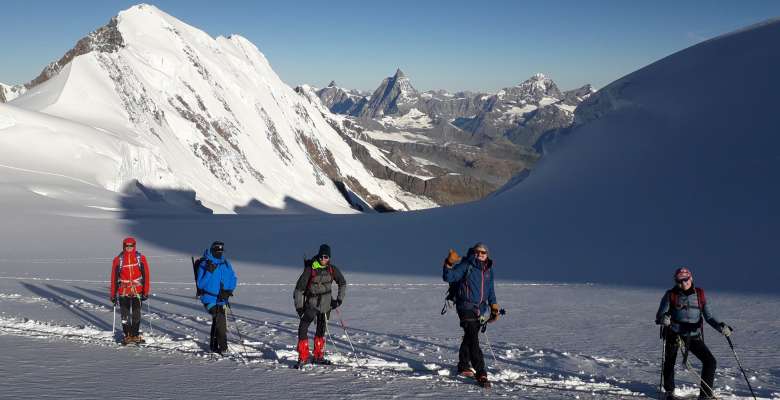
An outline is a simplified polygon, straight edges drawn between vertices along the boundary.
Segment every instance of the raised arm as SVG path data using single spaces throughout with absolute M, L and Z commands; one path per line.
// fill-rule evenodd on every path
M 469 262 L 465 257 L 461 262 L 457 264 L 450 268 L 445 265 L 443 268 L 443 280 L 450 283 L 457 282 L 463 279 L 464 275 L 468 268 Z

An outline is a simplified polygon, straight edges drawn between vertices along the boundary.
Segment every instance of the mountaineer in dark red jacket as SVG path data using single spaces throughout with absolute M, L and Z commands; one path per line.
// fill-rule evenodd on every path
M 110 299 L 115 306 L 119 303 L 124 336 L 122 344 L 137 343 L 145 342 L 139 333 L 141 317 L 141 302 L 147 300 L 150 292 L 150 286 L 149 265 L 146 257 L 137 250 L 137 244 L 135 238 L 129 237 L 122 240 L 123 251 L 115 257 L 112 264 L 110 286 Z

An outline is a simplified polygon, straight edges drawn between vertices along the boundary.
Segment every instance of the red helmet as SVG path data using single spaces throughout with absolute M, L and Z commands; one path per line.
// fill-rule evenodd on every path
M 124 239 L 122 243 L 122 247 L 123 249 L 127 246 L 131 246 L 136 247 L 137 243 L 135 238 L 132 237 L 128 237 Z

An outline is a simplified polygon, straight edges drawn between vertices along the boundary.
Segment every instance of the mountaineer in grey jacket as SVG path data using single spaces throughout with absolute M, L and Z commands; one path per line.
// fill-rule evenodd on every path
M 308 328 L 313 321 L 317 320 L 314 342 L 313 363 L 330 364 L 324 357 L 326 323 L 331 310 L 337 308 L 343 303 L 346 292 L 346 281 L 339 269 L 331 262 L 331 247 L 324 243 L 319 249 L 318 253 L 312 260 L 304 260 L 305 268 L 298 280 L 293 294 L 295 307 L 300 319 L 297 349 L 299 357 L 295 367 L 299 368 L 309 360 Z M 335 300 L 332 295 L 332 285 L 335 280 L 338 286 L 338 293 Z

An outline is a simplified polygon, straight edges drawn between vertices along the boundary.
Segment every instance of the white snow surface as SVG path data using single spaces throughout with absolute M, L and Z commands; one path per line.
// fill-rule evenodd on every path
M 25 114 L 27 123 L 3 129 L 6 136 L 26 135 L 27 126 L 36 125 L 42 131 L 59 131 L 59 121 L 52 120 L 51 116 L 101 130 L 114 148 L 112 162 L 102 164 L 100 179 L 85 175 L 77 177 L 113 191 L 135 178 L 144 185 L 195 192 L 198 200 L 219 213 L 232 213 L 235 208 L 256 200 L 268 207 L 283 208 L 290 199 L 330 213 L 352 213 L 345 200 L 323 171 L 322 159 L 332 158 L 341 175 L 353 177 L 371 193 L 385 200 L 393 208 L 404 209 L 352 155 L 349 147 L 314 108 L 279 79 L 262 53 L 249 41 L 238 35 L 213 38 L 150 5 L 140 5 L 121 12 L 117 18 L 125 46 L 112 53 L 91 52 L 75 58 L 57 75 L 0 110 L 4 118 L 22 113 L 15 108 L 38 112 Z M 89 159 L 106 157 L 91 139 L 70 135 L 65 140 L 82 149 L 83 157 Z M 66 155 L 48 160 L 55 168 L 47 168 L 47 172 L 93 167 Z M 39 141 L 27 141 L 31 153 L 17 147 L 15 156 L 35 162 L 34 153 Z M 3 159 L 12 154 L 3 148 L 0 155 Z M 42 132 L 36 139 L 46 139 Z
M 416 212 L 362 215 L 204 215 L 188 213 L 189 209 L 127 194 L 118 201 L 101 172 L 76 168 L 43 170 L 27 164 L 0 166 L 0 347 L 0 374 L 5 377 L 2 395 L 14 398 L 117 398 L 117 376 L 131 397 L 192 398 L 220 388 L 239 399 L 263 393 L 284 398 L 310 396 L 314 387 L 322 398 L 482 398 L 486 393 L 452 375 L 462 334 L 453 312 L 439 316 L 446 287 L 441 281 L 441 261 L 450 247 L 462 250 L 477 241 L 486 241 L 495 264 L 497 300 L 509 312 L 480 336 L 490 375 L 496 383 L 489 396 L 531 399 L 648 398 L 656 396 L 661 345 L 653 317 L 675 267 L 684 263 L 692 268 L 696 285 L 706 288 L 709 303 L 719 318 L 735 327 L 734 342 L 760 399 L 780 399 L 780 339 L 777 246 L 780 161 L 773 109 L 780 86 L 780 54 L 765 49 L 780 40 L 780 22 L 773 22 L 712 40 L 674 54 L 605 87 L 576 110 L 577 127 L 556 143 L 530 177 L 496 197 L 467 205 Z M 333 259 L 350 281 L 342 311 L 331 316 L 328 353 L 337 365 L 300 372 L 287 369 L 294 347 L 297 323 L 292 304 L 291 288 L 301 269 L 301 253 L 312 254 L 323 241 L 333 246 Z M 151 262 L 153 296 L 142 327 L 149 344 L 140 348 L 121 348 L 111 330 L 112 313 L 106 300 L 110 263 L 125 235 L 134 235 Z M 239 276 L 230 327 L 231 355 L 218 361 L 204 350 L 210 319 L 194 297 L 190 257 L 215 240 L 222 240 Z M 35 135 L 56 136 L 45 129 L 78 131 L 94 147 L 86 153 L 99 169 L 115 168 L 113 131 L 101 125 L 43 120 L 37 114 L 6 105 L 0 108 L 1 138 L 24 126 Z M 748 391 L 725 340 L 707 326 L 706 340 L 718 362 L 716 387 L 721 399 L 748 399 Z M 677 379 L 681 394 L 695 394 L 697 377 L 678 366 Z M 77 144 L 62 143 L 70 158 L 81 153 Z M 16 163 L 28 162 L 10 149 L 1 154 Z

